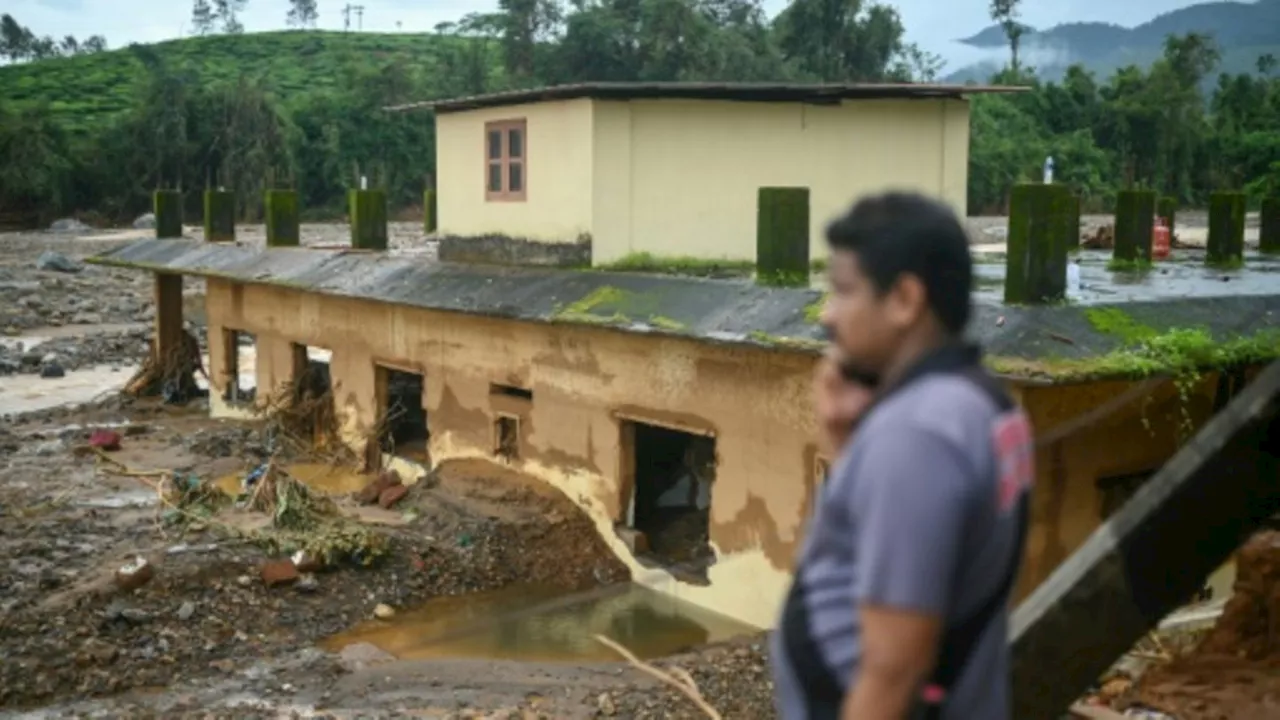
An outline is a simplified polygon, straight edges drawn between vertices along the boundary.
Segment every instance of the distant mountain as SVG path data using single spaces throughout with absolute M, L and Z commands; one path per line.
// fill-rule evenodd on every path
M 1028 63 L 1043 77 L 1055 80 L 1070 64 L 1079 63 L 1102 76 L 1107 76 L 1116 69 L 1131 64 L 1145 66 L 1159 57 L 1166 36 L 1198 32 L 1214 36 L 1223 54 L 1222 72 L 1246 72 L 1251 70 L 1258 55 L 1269 51 L 1280 58 L 1280 0 L 1259 0 L 1253 3 L 1231 2 L 1214 2 L 1199 4 L 1162 14 L 1145 23 L 1132 28 L 1097 22 L 1061 24 L 1045 30 L 1027 29 L 1021 40 L 1021 50 Z M 1006 53 L 1002 58 L 961 68 L 947 77 L 948 81 L 984 80 L 1007 61 L 1008 42 L 1002 27 L 994 25 L 958 42 L 971 47 Z

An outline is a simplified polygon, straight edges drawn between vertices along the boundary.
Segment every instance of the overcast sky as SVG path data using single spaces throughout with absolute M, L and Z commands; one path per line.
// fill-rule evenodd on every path
M 190 0 L 0 0 L 0 11 L 9 13 L 37 34 L 61 37 L 70 34 L 80 38 L 95 34 L 104 35 L 112 49 L 133 42 L 152 42 L 175 38 L 189 31 Z M 971 35 L 989 24 L 987 14 L 988 0 L 888 0 L 901 11 L 908 38 L 959 63 L 969 62 L 974 56 L 949 41 Z M 1068 21 L 1107 21 L 1131 26 L 1145 21 L 1157 14 L 1196 3 L 1195 0 L 1023 0 L 1023 21 L 1040 28 Z M 353 4 L 364 4 L 363 28 L 368 31 L 396 32 L 398 23 L 404 32 L 430 31 L 438 22 L 455 20 L 469 12 L 492 10 L 497 0 L 436 0 L 427 3 L 410 0 L 352 0 Z M 284 28 L 289 0 L 250 0 L 241 21 L 249 32 Z M 320 28 L 342 29 L 342 8 L 349 0 L 319 0 Z M 787 0 L 764 0 L 767 11 L 772 15 L 785 6 Z

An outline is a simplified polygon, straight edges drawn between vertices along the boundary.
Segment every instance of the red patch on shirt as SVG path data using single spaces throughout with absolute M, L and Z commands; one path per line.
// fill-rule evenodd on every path
M 1025 413 L 1018 408 L 1000 416 L 993 425 L 993 438 L 998 469 L 998 509 L 1003 513 L 1011 509 L 1022 491 L 1031 487 L 1034 481 L 1034 449 L 1030 423 Z

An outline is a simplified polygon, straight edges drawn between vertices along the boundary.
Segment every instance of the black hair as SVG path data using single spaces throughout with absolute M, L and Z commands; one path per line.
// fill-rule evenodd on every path
M 861 268 L 881 295 L 889 291 L 902 274 L 912 274 L 919 278 L 926 290 L 929 307 L 945 330 L 954 335 L 962 335 L 971 316 L 972 264 L 967 235 L 955 213 L 945 204 L 916 193 L 890 192 L 863 198 L 855 202 L 848 212 L 831 222 L 826 231 L 828 244 L 832 250 L 848 251 L 856 255 Z

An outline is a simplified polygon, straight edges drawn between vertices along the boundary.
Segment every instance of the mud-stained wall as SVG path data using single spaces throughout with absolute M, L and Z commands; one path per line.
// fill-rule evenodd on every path
M 259 286 L 235 286 L 211 278 L 206 293 L 211 338 L 221 326 L 256 333 L 259 345 L 284 358 L 290 342 L 332 348 L 331 373 L 340 414 L 353 438 L 377 422 L 375 363 L 422 368 L 433 459 L 495 455 L 494 425 L 499 412 L 520 418 L 519 468 L 556 485 L 591 513 L 605 538 L 625 560 L 630 557 L 612 527 L 627 509 L 617 487 L 623 460 L 619 452 L 622 417 L 672 426 L 708 428 L 716 435 L 718 464 L 711 511 L 711 539 L 719 554 L 706 587 L 677 583 L 666 574 L 632 564 L 637 580 L 758 626 L 772 625 L 786 586 L 812 484 L 814 430 L 808 397 L 813 357 L 794 353 L 724 347 L 678 339 L 658 339 L 591 327 L 526 323 L 430 311 Z M 291 363 L 271 361 L 256 366 L 260 394 L 290 379 Z M 532 401 L 492 392 L 494 383 L 532 390 Z M 211 360 L 215 378 L 221 370 L 216 353 Z
M 1098 482 L 1110 478 L 1158 470 L 1178 449 L 1178 425 L 1188 420 L 1196 429 L 1211 416 L 1217 376 L 1209 374 L 1184 398 L 1172 381 L 1155 381 L 1141 386 L 1125 382 L 1107 382 L 1051 387 L 1024 388 L 1020 394 L 1041 445 L 1036 454 L 1037 476 L 1024 563 L 1014 597 L 1021 599 L 1047 578 L 1104 521 L 1104 493 Z M 1095 420 L 1082 420 L 1090 413 L 1128 396 L 1126 401 Z M 1065 433 L 1059 441 L 1052 438 Z
M 496 420 L 503 415 L 519 419 L 518 468 L 559 488 L 592 516 L 605 540 L 630 567 L 639 582 L 764 628 L 774 623 L 816 487 L 817 456 L 809 386 L 814 359 L 810 354 L 724 346 L 625 333 L 597 327 L 529 323 L 431 311 L 261 286 L 236 286 L 210 278 L 207 295 L 212 376 L 217 384 L 225 371 L 216 346 L 223 327 L 255 333 L 261 357 L 256 369 L 260 394 L 289 380 L 291 343 L 332 348 L 331 374 L 340 415 L 351 441 L 361 437 L 378 421 L 377 364 L 425 372 L 424 393 L 434 460 L 496 456 Z M 1017 593 L 1022 598 L 1076 549 L 1103 520 L 1102 478 L 1156 469 L 1176 451 L 1176 429 L 1185 408 L 1197 425 L 1211 413 L 1215 378 L 1207 378 L 1185 402 L 1171 383 L 1154 384 L 1105 416 L 1080 422 L 1081 417 L 1123 395 L 1132 384 L 1102 383 L 1044 388 L 1014 388 L 1016 399 L 1026 407 L 1042 442 L 1071 424 L 1071 433 L 1040 448 L 1031 529 Z M 627 513 L 621 425 L 628 419 L 715 435 L 718 465 L 711 506 L 711 539 L 718 556 L 706 586 L 691 585 L 636 563 L 613 527 Z M 505 394 L 496 384 L 532 391 L 532 399 Z

